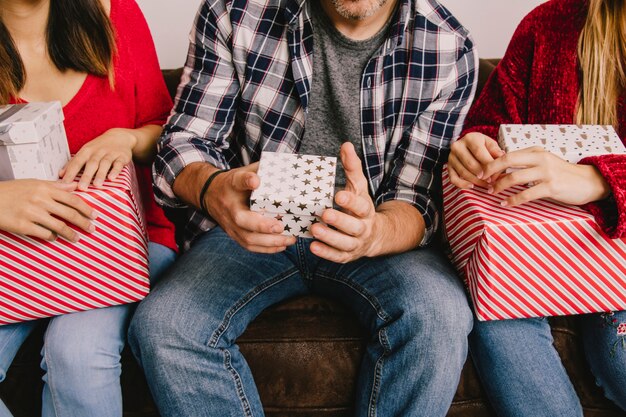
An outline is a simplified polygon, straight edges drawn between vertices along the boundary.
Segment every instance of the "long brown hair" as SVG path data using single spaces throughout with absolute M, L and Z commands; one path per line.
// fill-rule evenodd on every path
M 578 53 L 581 70 L 581 82 L 576 113 L 576 124 L 596 124 L 613 125 L 617 130 L 618 124 L 617 102 L 626 87 L 626 2 L 622 0 L 589 0 L 589 8 L 585 25 L 581 33 L 578 44 Z
M 88 73 L 108 78 L 113 86 L 113 62 L 116 51 L 114 31 L 110 21 L 104 8 L 99 0 L 50 0 L 50 6 L 46 32 L 46 38 L 48 54 L 53 63 L 60 71 L 71 70 Z M 0 104 L 7 103 L 11 97 L 16 97 L 19 91 L 23 88 L 26 81 L 26 75 L 24 65 L 14 42 L 7 28 L 0 18 Z

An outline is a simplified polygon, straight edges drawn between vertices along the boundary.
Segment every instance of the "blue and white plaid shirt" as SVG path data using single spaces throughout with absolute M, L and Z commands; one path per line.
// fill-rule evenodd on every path
M 167 207 L 186 207 L 174 194 L 172 186 L 178 174 L 192 162 L 207 162 L 219 168 L 239 167 L 257 161 L 263 150 L 293 153 L 298 151 L 305 126 L 312 82 L 313 38 L 308 0 L 205 0 L 199 10 L 190 38 L 188 57 L 173 111 L 163 133 L 153 171 L 157 201 Z M 386 40 L 370 60 L 363 73 L 360 93 L 361 125 L 365 173 L 376 205 L 391 200 L 405 201 L 416 207 L 425 219 L 426 231 L 422 246 L 428 243 L 439 226 L 439 212 L 436 202 L 440 191 L 438 177 L 447 158 L 449 145 L 458 135 L 474 94 L 477 71 L 477 56 L 473 42 L 465 28 L 436 0 L 399 0 Z M 187 248 L 194 238 L 214 225 L 203 213 L 190 207 L 185 239 Z

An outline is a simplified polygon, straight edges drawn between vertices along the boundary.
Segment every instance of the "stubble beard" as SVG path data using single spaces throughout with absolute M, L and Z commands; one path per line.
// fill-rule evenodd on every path
M 388 0 L 331 0 L 338 14 L 347 19 L 354 20 L 362 20 L 372 16 L 380 10 L 385 5 Z

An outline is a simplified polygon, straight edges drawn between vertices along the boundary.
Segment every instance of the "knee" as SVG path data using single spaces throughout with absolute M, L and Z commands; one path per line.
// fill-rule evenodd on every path
M 108 340 L 83 334 L 75 333 L 71 334 L 58 334 L 46 336 L 42 353 L 42 367 L 48 375 L 62 374 L 64 382 L 81 381 L 81 384 L 94 379 L 94 375 L 101 372 L 113 372 L 118 378 L 121 373 L 120 355 L 124 345 L 123 335 L 116 340 Z M 52 376 L 47 380 L 52 381 L 57 379 Z
M 449 344 L 461 341 L 464 343 L 472 329 L 473 321 L 473 316 L 465 296 L 456 296 L 450 293 L 450 297 L 439 297 L 435 299 L 426 298 L 414 299 L 412 304 L 404 309 L 404 316 L 403 321 L 412 329 L 416 338 L 425 338 L 432 339 L 434 343 L 445 343 Z
M 130 348 L 137 360 L 141 363 L 142 353 L 148 350 L 153 350 L 158 346 L 160 341 L 164 340 L 164 336 L 172 334 L 174 330 L 172 321 L 165 317 L 152 311 L 150 300 L 145 299 L 138 307 L 131 321 L 128 332 L 128 340 Z
M 157 361 L 167 356 L 171 350 L 184 350 L 200 344 L 206 344 L 210 333 L 209 327 L 212 321 L 207 314 L 202 315 L 187 306 L 182 302 L 173 303 L 171 300 L 147 297 L 138 307 L 131 321 L 128 333 L 128 339 L 132 352 L 142 366 L 146 360 L 152 360 Z

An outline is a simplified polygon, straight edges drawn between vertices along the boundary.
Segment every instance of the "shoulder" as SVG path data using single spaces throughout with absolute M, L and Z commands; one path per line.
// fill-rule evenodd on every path
M 235 17 L 246 15 L 247 18 L 256 18 L 258 21 L 264 19 L 264 14 L 275 12 L 279 13 L 282 11 L 294 7 L 299 8 L 301 3 L 304 3 L 305 0 L 204 0 L 201 5 L 199 15 L 211 13 L 215 15 L 220 15 L 224 13 L 232 14 Z
M 453 35 L 464 40 L 469 37 L 469 32 L 450 11 L 437 0 L 415 0 L 414 7 L 414 18 L 420 18 L 426 20 L 430 25 L 434 25 L 443 34 Z
M 587 0 L 550 0 L 538 6 L 525 16 L 518 27 L 520 31 L 546 34 L 553 33 L 566 34 L 571 30 L 578 31 L 584 24 L 587 12 Z
M 109 3 L 111 21 L 118 31 L 126 26 L 130 29 L 135 24 L 145 22 L 145 18 L 140 8 L 135 0 L 101 0 Z

